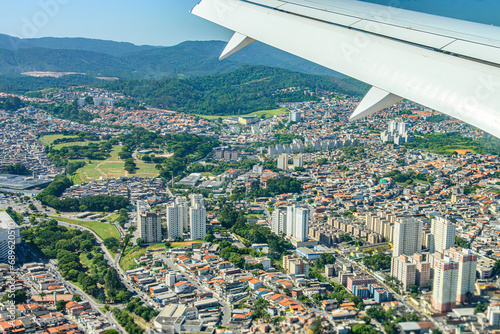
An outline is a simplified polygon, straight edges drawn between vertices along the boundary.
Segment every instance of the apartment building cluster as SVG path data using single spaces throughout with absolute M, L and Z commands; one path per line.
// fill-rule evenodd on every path
M 277 168 L 282 170 L 286 172 L 288 170 L 293 170 L 297 168 L 302 168 L 303 166 L 303 155 L 301 154 L 294 155 L 292 158 L 294 163 L 290 164 L 290 160 L 288 154 L 281 154 L 277 159 Z
M 392 301 L 394 297 L 392 293 L 383 286 L 379 284 L 377 279 L 351 263 L 344 260 L 337 260 L 334 266 L 335 267 L 334 271 L 338 274 L 339 282 L 355 295 L 361 298 L 366 299 L 373 298 L 374 301 L 380 304 Z
M 308 208 L 295 205 L 277 207 L 273 212 L 271 220 L 271 231 L 278 235 L 284 235 L 289 238 L 300 242 L 304 242 L 308 240 L 309 230 L 309 216 L 310 212 Z
M 409 125 L 408 123 L 393 121 L 389 121 L 387 126 L 387 130 L 382 132 L 380 136 L 382 142 L 386 143 L 391 142 L 397 145 L 399 145 L 410 142 L 413 142 L 413 137 L 409 133 Z
M 275 157 L 284 154 L 295 154 L 302 153 L 308 150 L 315 152 L 332 150 L 342 148 L 340 147 L 357 146 L 361 144 L 357 139 L 350 135 L 348 135 L 346 139 L 332 140 L 318 140 L 307 138 L 303 141 L 299 139 L 295 138 L 291 144 L 279 144 L 268 147 L 267 155 L 270 157 Z
M 197 194 L 191 194 L 191 206 L 186 198 L 182 197 L 178 197 L 171 203 L 167 205 L 165 213 L 156 212 L 152 212 L 149 204 L 143 201 L 137 201 L 137 224 L 140 237 L 147 243 L 159 243 L 165 238 L 172 241 L 179 237 L 184 237 L 184 233 L 189 231 L 191 240 L 200 240 L 204 238 L 206 234 L 206 227 L 207 215 L 204 203 L 203 195 Z M 165 236 L 162 232 L 162 218 L 165 218 L 166 222 L 165 226 L 166 230 Z

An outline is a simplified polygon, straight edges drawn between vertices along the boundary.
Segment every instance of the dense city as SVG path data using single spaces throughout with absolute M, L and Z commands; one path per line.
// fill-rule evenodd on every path
M 154 108 L 134 102 L 130 97 L 100 88 L 83 86 L 50 90 L 37 97 L 0 93 L 0 101 L 11 101 L 0 105 L 0 316 L 0 333 L 138 333 L 161 334 L 198 333 L 286 333 L 391 334 L 496 333 L 500 331 L 500 256 L 498 241 L 500 230 L 500 160 L 496 139 L 469 125 L 405 100 L 375 115 L 352 123 L 348 121 L 360 98 L 323 90 L 303 91 L 312 101 L 279 103 L 275 109 L 234 116 L 204 116 Z M 283 87 L 284 91 L 296 92 L 297 87 Z

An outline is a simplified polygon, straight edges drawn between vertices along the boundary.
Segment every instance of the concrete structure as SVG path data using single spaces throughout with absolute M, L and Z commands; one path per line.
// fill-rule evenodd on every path
M 490 326 L 500 326 L 500 306 L 496 305 L 496 306 L 489 305 L 487 311 L 487 318 Z
M 434 258 L 434 276 L 432 296 L 432 307 L 440 312 L 446 312 L 451 310 L 456 304 L 458 273 L 459 264 L 448 257 L 443 257 L 442 259 Z
M 280 225 L 280 219 L 282 219 L 282 228 L 287 237 L 292 238 L 300 242 L 304 242 L 308 240 L 309 228 L 309 209 L 300 207 L 295 205 L 286 207 L 286 216 L 283 208 L 274 216 L 276 220 L 275 223 L 279 225 L 273 225 L 274 229 L 279 231 Z M 286 227 L 285 224 L 285 217 L 286 219 Z
M 389 121 L 387 130 L 381 133 L 381 139 L 383 143 L 389 142 L 393 142 L 398 145 L 408 142 L 413 142 L 413 138 L 408 132 L 409 128 L 409 124 L 407 123 L 393 121 Z
M 458 263 L 458 279 L 457 284 L 456 299 L 458 303 L 462 303 L 469 302 L 474 295 L 475 289 L 476 274 L 477 260 L 477 255 L 473 254 L 470 250 L 466 249 L 462 249 L 450 248 L 449 250 L 444 252 L 444 256 L 448 256 Z
M 423 260 L 423 255 L 417 253 L 410 257 L 405 255 L 401 255 L 398 257 L 393 257 L 391 264 L 391 275 L 399 280 L 403 285 L 403 289 L 406 291 L 410 285 L 416 285 L 420 287 L 424 287 L 428 286 L 430 279 L 430 263 Z
M 178 237 L 183 237 L 183 221 L 179 218 L 181 212 L 182 214 L 182 209 L 180 209 L 179 204 L 173 203 L 166 207 L 167 230 L 168 238 L 169 240 L 173 240 Z
M 446 219 L 442 217 L 438 217 L 431 220 L 431 238 L 430 253 L 441 252 L 454 246 L 455 242 L 455 235 L 456 227 L 453 223 Z
M 292 122 L 301 122 L 302 118 L 302 113 L 299 111 L 291 111 L 289 114 L 289 121 Z
M 397 257 L 392 257 L 391 270 L 391 275 L 399 280 L 402 284 L 404 291 L 408 290 L 408 286 L 415 285 L 416 277 L 416 265 L 410 262 L 407 256 L 402 254 Z
M 288 156 L 287 154 L 283 154 L 279 156 L 277 160 L 277 168 L 285 171 L 288 170 Z
M 299 154 L 293 157 L 293 164 L 294 168 L 301 167 L 303 167 L 303 155 L 301 154 Z
M 308 239 L 309 221 L 309 209 L 303 208 L 295 208 L 294 213 L 295 234 L 294 235 L 295 239 L 301 242 L 307 241 Z
M 394 229 L 393 246 L 393 256 L 396 257 L 402 254 L 410 256 L 421 251 L 422 247 L 422 237 L 423 223 L 415 218 L 399 218 L 395 223 Z
M 189 209 L 190 231 L 191 240 L 201 240 L 205 237 L 206 233 L 206 224 L 207 216 L 205 207 L 200 205 L 201 204 L 197 203 Z
M 287 234 L 287 208 L 285 207 L 278 207 L 273 211 L 271 219 L 271 231 L 277 235 Z
M 288 255 L 283 257 L 283 265 L 284 269 L 287 274 L 304 275 L 307 277 L 309 276 L 309 266 L 308 262 L 303 260 L 303 259 Z
M 161 242 L 163 238 L 161 230 L 161 218 L 157 213 L 148 211 L 150 210 L 149 205 L 145 204 L 145 202 L 138 201 L 137 206 L 137 224 L 139 232 L 140 238 L 144 239 L 144 243 L 157 243 Z
M 180 224 L 181 224 L 184 230 L 187 230 L 189 225 L 188 218 L 189 218 L 188 203 L 187 199 L 184 197 L 176 197 L 175 202 L 177 204 L 179 217 Z
M 204 198 L 202 194 L 198 194 L 194 193 L 190 195 L 191 201 L 191 206 L 193 207 L 197 205 L 204 207 Z

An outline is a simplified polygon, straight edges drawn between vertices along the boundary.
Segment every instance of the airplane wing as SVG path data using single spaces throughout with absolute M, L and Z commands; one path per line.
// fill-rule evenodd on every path
M 371 89 L 351 116 L 351 121 L 365 117 L 390 106 L 405 98 L 439 111 L 466 122 L 500 138 L 500 28 L 492 26 L 420 13 L 353 0 L 203 0 L 193 8 L 192 13 L 234 31 L 234 35 L 221 55 L 221 60 L 257 40 L 372 85 Z

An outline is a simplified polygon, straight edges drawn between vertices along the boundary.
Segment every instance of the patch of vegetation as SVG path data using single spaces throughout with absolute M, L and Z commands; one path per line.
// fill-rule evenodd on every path
M 107 212 L 126 208 L 129 204 L 129 200 L 122 196 L 113 196 L 99 195 L 91 196 L 79 199 L 75 198 L 66 198 L 62 200 L 58 198 L 68 188 L 74 183 L 64 175 L 58 175 L 37 197 L 43 204 L 51 207 L 57 210 L 67 212 L 101 211 L 105 211 Z
M 96 239 L 90 232 L 71 229 L 58 225 L 56 221 L 52 220 L 40 223 L 40 224 L 21 231 L 21 235 L 26 242 L 32 245 L 50 259 L 57 259 L 58 263 L 58 269 L 63 277 L 70 281 L 77 282 L 80 287 L 88 294 L 99 301 L 112 303 L 117 302 L 123 302 L 129 300 L 129 293 L 122 283 L 116 270 L 108 265 L 99 247 L 96 246 Z M 88 260 L 91 260 L 90 265 L 82 265 L 80 254 L 84 254 Z
M 374 271 L 385 270 L 387 270 L 391 268 L 391 257 L 381 252 L 378 252 L 377 254 L 370 256 L 365 256 L 362 260 L 363 264 L 367 267 Z

